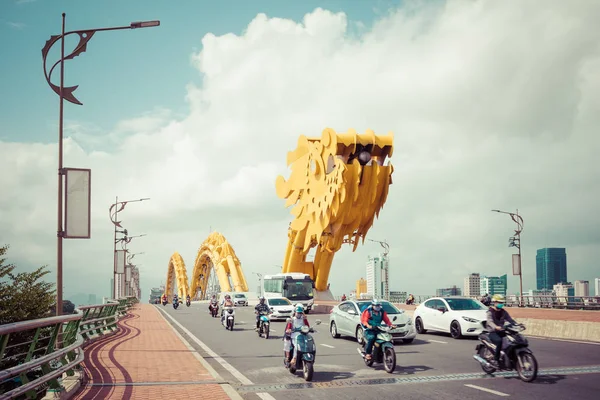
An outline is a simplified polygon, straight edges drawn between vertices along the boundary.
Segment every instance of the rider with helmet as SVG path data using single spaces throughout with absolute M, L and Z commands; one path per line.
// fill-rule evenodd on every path
M 295 316 L 286 324 L 285 333 L 291 337 L 289 343 L 284 343 L 284 350 L 286 353 L 286 361 L 289 356 L 290 347 L 292 343 L 300 333 L 299 331 L 293 332 L 293 330 L 298 329 L 305 325 L 310 327 L 308 320 L 304 312 L 304 307 L 300 304 L 295 305 Z M 290 361 L 293 366 L 296 362 L 297 351 L 297 347 L 295 344 L 294 349 L 293 359 Z M 287 340 L 284 342 L 288 342 Z
M 503 337 L 507 335 L 503 329 L 504 324 L 508 321 L 513 324 L 517 324 L 517 323 L 504 308 L 505 296 L 501 294 L 495 294 L 492 298 L 492 306 L 488 309 L 487 314 L 486 328 L 489 333 L 490 331 L 489 338 L 496 347 L 494 357 L 494 361 L 496 368 L 498 364 L 502 347 Z
M 394 327 L 387 314 L 382 308 L 382 304 L 377 299 L 373 299 L 370 306 L 365 309 L 361 315 L 361 324 L 365 327 L 364 336 L 366 343 L 365 351 L 367 360 L 372 358 L 372 350 L 376 337 L 376 327 L 381 325 L 384 321 L 388 326 Z
M 258 331 L 259 327 L 260 320 L 260 316 L 261 312 L 265 312 L 269 314 L 270 310 L 267 304 L 265 304 L 265 299 L 264 297 L 260 297 L 259 302 L 255 307 L 256 319 L 256 326 L 255 330 Z
M 229 294 L 225 294 L 224 298 L 221 303 L 222 310 L 221 313 L 221 322 L 223 322 L 224 316 L 224 311 L 223 307 L 234 307 L 234 304 Z

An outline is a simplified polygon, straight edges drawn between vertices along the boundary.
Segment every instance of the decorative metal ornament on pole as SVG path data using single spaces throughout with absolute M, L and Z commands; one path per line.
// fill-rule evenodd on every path
M 521 244 L 521 240 L 520 236 L 524 226 L 524 222 L 517 209 L 515 213 L 498 210 L 491 210 L 491 211 L 510 215 L 512 220 L 517 224 L 517 228 L 515 231 L 515 235 L 509 238 L 509 247 L 516 247 L 518 250 L 518 254 L 512 254 L 512 265 L 513 275 L 519 275 L 520 286 L 519 305 L 524 307 L 523 294 L 522 267 Z
M 66 14 L 62 12 L 62 27 L 60 35 L 52 35 L 42 49 L 42 57 L 44 73 L 47 82 L 51 88 L 59 97 L 58 151 L 57 230 L 57 278 L 56 287 L 57 291 L 56 308 L 56 315 L 62 315 L 63 297 L 63 238 L 76 238 L 87 239 L 91 238 L 90 213 L 90 203 L 91 171 L 87 169 L 63 168 L 63 137 L 64 115 L 64 99 L 76 105 L 83 105 L 73 94 L 78 86 L 64 87 L 64 61 L 70 60 L 86 51 L 88 42 L 97 31 L 132 29 L 161 25 L 159 21 L 135 22 L 126 27 L 104 28 L 65 32 L 66 22 Z M 61 44 L 60 58 L 48 71 L 46 63 L 50 48 L 60 40 Z M 72 34 L 79 34 L 79 43 L 69 55 L 65 57 L 65 37 Z M 60 84 L 56 85 L 51 82 L 51 76 L 54 69 L 60 63 Z M 66 192 L 63 194 L 63 176 L 66 176 Z M 63 195 L 65 200 L 63 209 Z

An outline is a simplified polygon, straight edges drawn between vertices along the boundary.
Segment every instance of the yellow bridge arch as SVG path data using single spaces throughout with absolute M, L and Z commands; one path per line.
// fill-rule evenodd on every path
M 189 294 L 192 298 L 206 299 L 207 291 L 213 281 L 218 281 L 221 292 L 248 292 L 248 286 L 239 260 L 233 248 L 221 233 L 213 232 L 207 237 L 198 250 L 194 265 L 192 277 L 189 283 L 184 260 L 178 252 L 174 253 L 169 260 L 165 290 L 165 295 L 170 299 L 175 292 L 183 299 Z

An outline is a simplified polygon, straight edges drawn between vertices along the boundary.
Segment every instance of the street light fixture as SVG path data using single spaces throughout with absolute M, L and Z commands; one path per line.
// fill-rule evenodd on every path
M 520 298 L 519 302 L 520 306 L 524 306 L 523 299 L 522 270 L 521 255 L 521 241 L 520 236 L 523 229 L 523 218 L 519 215 L 518 208 L 515 213 L 498 210 L 491 210 L 491 211 L 510 215 L 512 220 L 517 224 L 517 228 L 515 232 L 514 236 L 509 238 L 509 247 L 517 247 L 518 251 L 518 254 L 513 254 L 512 261 L 513 275 L 519 275 L 520 285 Z
M 56 286 L 57 290 L 56 315 L 62 315 L 63 291 L 63 238 L 90 238 L 90 204 L 91 200 L 90 185 L 91 170 L 87 169 L 63 168 L 63 131 L 64 99 L 79 106 L 83 104 L 72 94 L 79 86 L 64 87 L 64 60 L 70 60 L 86 51 L 88 43 L 96 32 L 103 31 L 140 28 L 160 25 L 160 21 L 135 22 L 123 27 L 101 28 L 65 32 L 65 24 L 66 14 L 62 12 L 62 30 L 60 35 L 52 35 L 43 47 L 42 52 L 44 74 L 48 84 L 55 93 L 59 95 L 60 100 L 59 105 L 58 176 L 57 239 L 57 279 Z M 80 192 L 84 193 L 87 188 L 87 194 L 88 208 L 83 210 L 83 218 L 87 210 L 87 235 L 81 235 L 71 236 L 62 229 L 69 226 L 65 221 L 63 225 L 63 176 L 66 176 L 68 189 L 68 175 L 79 175 Z M 48 71 L 46 67 L 46 60 L 50 50 L 60 39 L 61 45 L 61 57 Z M 65 37 L 76 33 L 79 37 L 79 43 L 71 53 L 65 57 Z M 60 86 L 51 83 L 51 76 L 54 69 L 60 63 Z M 70 194 L 66 194 L 65 214 L 69 216 L 68 199 Z
M 125 272 L 118 272 L 122 263 L 119 263 L 120 253 L 118 253 L 116 245 L 120 241 L 123 250 L 125 250 L 123 244 L 129 243 L 133 237 L 129 238 L 127 237 L 128 233 L 127 229 L 119 230 L 116 228 L 123 228 L 120 221 L 117 220 L 119 212 L 123 210 L 128 203 L 139 202 L 151 199 L 149 198 L 140 198 L 142 199 L 124 201 L 118 202 L 118 195 L 115 201 L 109 209 L 109 216 L 114 226 L 114 236 L 113 255 L 114 261 L 113 268 L 114 266 L 113 276 L 114 280 L 113 297 L 119 298 L 119 289 L 120 285 L 117 279 L 117 274 L 122 274 Z M 125 237 L 117 240 L 117 233 L 121 233 L 125 235 Z M 123 260 L 122 266 L 124 269 L 125 261 Z

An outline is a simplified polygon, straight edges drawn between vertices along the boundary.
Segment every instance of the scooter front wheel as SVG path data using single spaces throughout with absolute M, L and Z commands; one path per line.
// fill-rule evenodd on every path
M 396 365 L 396 354 L 394 349 L 392 348 L 386 348 L 383 357 L 385 371 L 389 373 L 393 373 L 395 369 Z
M 313 362 L 309 362 L 305 361 L 303 363 L 303 374 L 305 381 L 310 381 L 312 380 L 314 371 L 313 366 Z

